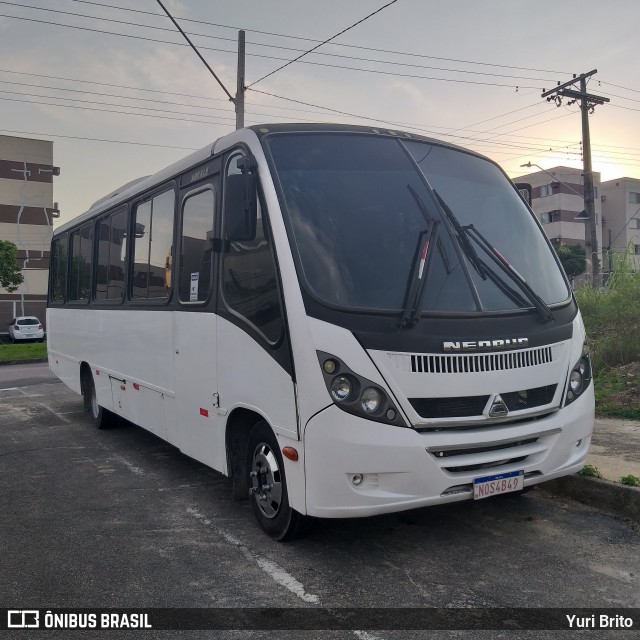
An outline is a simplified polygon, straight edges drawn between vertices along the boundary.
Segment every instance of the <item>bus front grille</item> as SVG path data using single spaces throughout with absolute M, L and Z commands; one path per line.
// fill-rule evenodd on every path
M 429 398 L 408 398 L 409 402 L 419 416 L 426 419 L 469 417 L 482 416 L 491 395 L 477 396 Z M 550 404 L 553 400 L 557 386 L 557 384 L 512 392 L 503 393 L 499 394 L 510 412 L 527 410 Z
M 459 374 L 463 373 L 480 374 L 488 372 L 521 369 L 544 365 L 557 361 L 562 353 L 564 342 L 551 345 L 513 351 L 465 354 L 429 354 L 387 353 L 398 369 L 414 373 L 443 374 Z
M 554 436 L 558 430 L 552 430 L 524 438 L 498 441 L 491 444 L 481 443 L 458 447 L 430 447 L 426 449 L 441 469 L 452 474 L 466 474 L 487 471 L 524 464 L 547 451 L 549 444 L 548 436 Z

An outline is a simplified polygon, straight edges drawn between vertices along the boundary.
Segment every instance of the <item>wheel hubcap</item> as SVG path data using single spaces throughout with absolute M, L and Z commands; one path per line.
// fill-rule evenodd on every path
M 281 475 L 277 459 L 270 446 L 265 443 L 261 443 L 256 448 L 253 455 L 252 466 L 250 473 L 251 487 L 250 492 L 264 516 L 270 519 L 275 518 L 279 512 L 282 500 L 282 492 Z

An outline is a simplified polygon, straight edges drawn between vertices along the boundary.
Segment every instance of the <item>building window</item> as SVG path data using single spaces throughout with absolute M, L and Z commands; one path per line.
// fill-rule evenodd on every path
M 546 185 L 542 185 L 540 188 L 540 197 L 544 197 L 552 195 L 552 184 L 548 184 Z
M 634 246 L 634 251 L 635 255 L 640 255 L 640 245 L 636 244 Z
M 597 200 L 598 196 L 598 186 L 594 187 L 594 199 Z
M 548 224 L 558 220 L 559 212 L 558 210 L 553 210 L 548 212 L 543 212 L 541 215 L 541 220 L 542 224 Z
M 629 192 L 629 203 L 632 204 L 640 204 L 640 192 Z
M 141 203 L 136 210 L 134 224 L 135 234 L 133 256 L 134 254 L 132 293 L 133 298 L 140 299 L 154 299 L 168 297 L 171 284 L 171 271 L 173 247 L 173 233 L 175 196 L 174 191 L 170 190 L 156 196 L 151 200 Z
M 630 222 L 629 223 L 629 229 L 640 229 L 640 219 L 636 218 L 631 218 Z

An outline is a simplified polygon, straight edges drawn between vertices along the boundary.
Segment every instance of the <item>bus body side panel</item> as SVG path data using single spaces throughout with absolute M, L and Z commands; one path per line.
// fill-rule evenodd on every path
M 174 395 L 173 341 L 166 338 L 172 335 L 172 312 L 159 310 L 146 312 L 133 309 L 99 310 L 51 307 L 47 313 L 49 332 L 49 358 L 52 371 L 75 392 L 80 393 L 80 365 L 86 361 L 92 369 L 98 404 L 167 439 L 164 404 Z
M 218 470 L 223 470 L 225 462 L 224 419 L 218 414 L 216 401 L 217 387 L 217 367 L 216 326 L 219 319 L 212 313 L 182 310 L 174 313 L 174 366 L 176 386 L 175 401 L 175 413 L 178 419 L 173 419 L 167 423 L 168 440 L 179 448 L 183 453 Z
M 293 462 L 283 457 L 290 505 L 300 512 L 305 513 L 304 459 L 302 447 L 298 435 L 298 424 L 294 383 L 289 373 L 282 368 L 270 354 L 242 329 L 223 318 L 218 318 L 218 350 L 219 394 L 221 409 L 227 416 L 234 408 L 245 408 L 261 415 L 273 430 L 282 448 L 289 446 L 294 447 L 299 453 L 299 461 Z M 221 437 L 224 452 L 224 430 Z

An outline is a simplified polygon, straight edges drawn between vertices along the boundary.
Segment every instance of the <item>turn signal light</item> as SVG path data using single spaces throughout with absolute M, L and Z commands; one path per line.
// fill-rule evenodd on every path
M 296 449 L 292 447 L 284 447 L 282 451 L 283 455 L 288 459 L 292 461 L 296 461 L 300 458 Z

